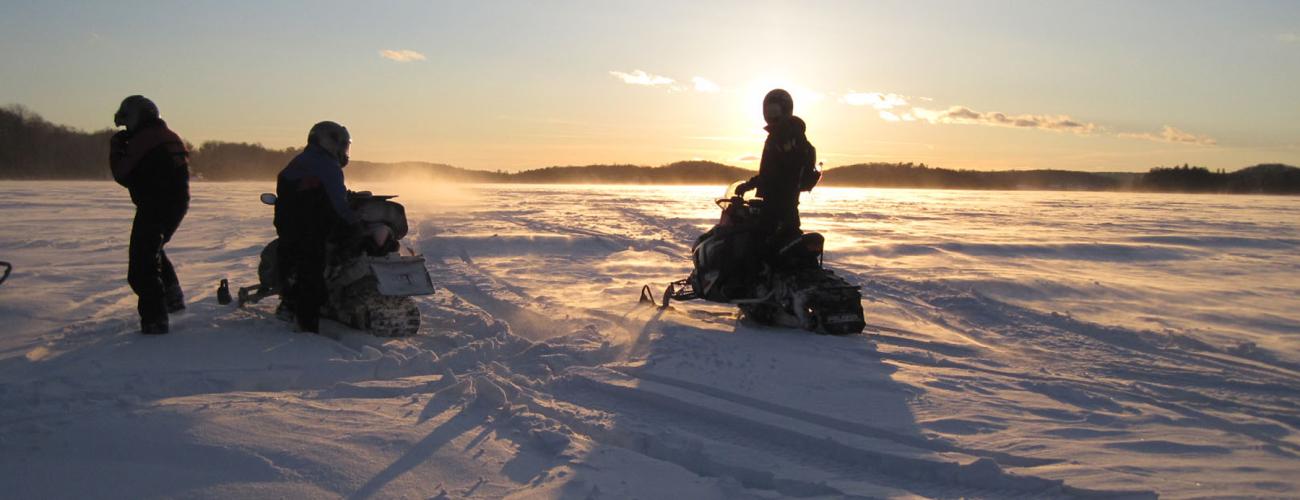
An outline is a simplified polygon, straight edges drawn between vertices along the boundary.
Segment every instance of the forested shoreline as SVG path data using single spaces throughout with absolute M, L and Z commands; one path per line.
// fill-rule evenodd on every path
M 991 171 L 947 169 L 912 163 L 869 163 L 835 167 L 825 171 L 822 186 L 950 189 L 1128 191 L 1273 194 L 1300 194 L 1300 168 L 1278 164 L 1262 164 L 1230 172 L 1189 165 L 1152 168 L 1146 172 L 1117 172 L 1101 173 L 1046 169 Z M 613 165 L 555 166 L 512 172 L 465 169 L 449 165 L 426 162 L 381 163 L 354 160 L 346 172 L 351 180 L 378 181 L 391 179 L 451 182 L 570 184 L 724 184 L 754 175 L 753 170 L 707 161 L 683 161 L 655 167 L 622 164 Z M 0 107 L 0 180 L 110 179 L 107 162 L 110 129 L 88 132 L 48 122 L 37 114 L 20 106 Z M 272 149 L 259 144 L 207 141 L 196 146 L 190 143 L 192 173 L 198 179 L 210 181 L 270 181 L 300 149 Z

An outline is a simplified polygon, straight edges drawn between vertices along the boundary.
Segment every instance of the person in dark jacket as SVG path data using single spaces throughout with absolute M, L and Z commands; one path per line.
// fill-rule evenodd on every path
M 168 314 L 185 309 L 184 298 L 174 266 L 162 248 L 171 239 L 187 212 L 190 198 L 188 152 L 183 140 L 165 124 L 155 103 L 142 96 L 134 95 L 124 99 L 114 117 L 115 125 L 125 127 L 110 139 L 110 165 L 114 180 L 128 189 L 136 210 L 130 237 L 128 283 L 137 295 L 142 334 L 164 334 L 169 332 Z
M 798 208 L 802 177 L 812 166 L 814 152 L 806 136 L 806 126 L 803 120 L 793 114 L 793 99 L 787 91 L 775 88 L 765 96 L 763 103 L 763 113 L 768 134 L 762 153 L 759 173 L 737 188 L 737 194 L 741 195 L 752 189 L 757 189 L 756 195 L 764 199 L 759 221 L 760 240 L 768 247 L 781 244 L 800 232 L 800 220 Z
M 277 254 L 282 281 L 280 311 L 293 314 L 300 331 L 319 333 L 320 308 L 328 297 L 324 277 L 327 242 L 341 234 L 358 234 L 359 218 L 350 208 L 342 169 L 349 161 L 350 134 L 344 126 L 326 120 L 313 126 L 308 135 L 308 145 L 278 175 L 274 222 L 279 240 Z

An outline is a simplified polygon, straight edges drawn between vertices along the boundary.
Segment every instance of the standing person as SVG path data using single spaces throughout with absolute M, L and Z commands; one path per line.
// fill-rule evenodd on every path
M 757 195 L 764 200 L 759 219 L 759 244 L 763 246 L 762 255 L 770 257 L 778 247 L 800 232 L 800 219 L 798 209 L 800 191 L 810 190 L 820 177 L 820 172 L 815 168 L 816 152 L 806 136 L 806 125 L 803 120 L 793 114 L 793 100 L 790 94 L 782 89 L 773 89 L 763 99 L 763 114 L 768 134 L 762 153 L 759 173 L 737 188 L 737 194 L 741 195 L 752 189 L 757 189 Z
M 132 95 L 123 100 L 114 116 L 114 125 L 126 128 L 113 135 L 110 144 L 110 166 L 114 180 L 128 189 L 136 210 L 131 232 L 129 252 L 128 282 L 138 297 L 138 310 L 143 334 L 165 334 L 169 332 L 168 314 L 178 312 L 185 308 L 183 293 L 173 265 L 162 247 L 171 239 L 187 212 L 190 198 L 188 152 L 183 140 L 162 121 L 157 105 L 141 95 Z
M 328 296 L 324 276 L 327 243 L 332 235 L 358 233 L 359 217 L 350 209 L 342 170 L 349 161 L 350 134 L 344 126 L 331 121 L 323 121 L 313 126 L 309 132 L 307 147 L 281 171 L 278 177 L 274 222 L 278 237 L 277 259 L 282 279 L 280 312 L 292 313 L 300 330 L 319 334 L 320 309 Z

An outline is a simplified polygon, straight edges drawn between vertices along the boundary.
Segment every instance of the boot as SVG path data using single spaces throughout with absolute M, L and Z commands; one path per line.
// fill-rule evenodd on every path
M 159 335 L 169 333 L 169 322 L 166 316 L 165 316 L 160 319 L 147 322 L 142 320 L 141 327 L 141 333 L 147 335 Z
M 164 304 L 167 312 L 170 314 L 178 313 L 186 308 L 183 293 L 178 283 L 166 285 L 164 292 Z
M 275 314 L 277 318 L 283 321 L 294 323 L 296 323 L 294 310 L 296 310 L 292 301 L 286 300 L 282 296 L 279 304 L 276 309 Z
M 316 333 L 320 333 L 319 322 L 319 317 L 308 317 L 298 316 L 296 322 L 300 332 Z

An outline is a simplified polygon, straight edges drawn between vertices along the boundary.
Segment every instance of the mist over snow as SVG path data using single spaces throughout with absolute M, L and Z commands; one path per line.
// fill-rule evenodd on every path
M 1294 497 L 1300 494 L 1300 220 L 1292 197 L 820 188 L 802 200 L 804 228 L 827 235 L 827 265 L 862 286 L 868 335 L 830 338 L 736 321 L 733 307 L 687 302 L 661 312 L 635 303 L 643 283 L 657 290 L 690 273 L 689 244 L 716 220 L 718 187 L 354 184 L 352 188 L 399 195 L 411 222 L 410 245 L 427 257 L 437 294 L 417 299 L 424 319 L 420 336 L 385 341 L 327 322 L 342 341 L 294 332 L 274 315 L 275 299 L 243 309 L 216 304 L 216 283 L 253 284 L 261 247 L 274 236 L 270 209 L 256 200 L 272 183 L 194 183 L 191 211 L 168 248 L 190 302 L 165 337 L 141 337 L 125 275 L 131 206 L 125 191 L 107 182 L 8 182 L 0 187 L 0 259 L 16 266 L 0 292 L 0 490 L 12 498 L 288 497 L 293 498 L 491 498 L 1062 497 L 1117 495 Z

